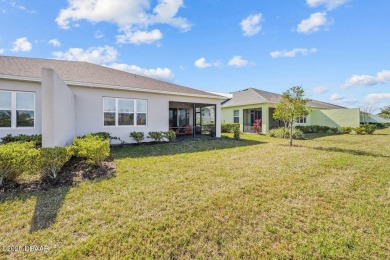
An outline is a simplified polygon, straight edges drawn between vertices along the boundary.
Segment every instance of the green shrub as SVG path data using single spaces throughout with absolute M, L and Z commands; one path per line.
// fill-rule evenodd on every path
M 239 130 L 240 128 L 240 124 L 238 123 L 225 123 L 221 124 L 221 132 L 224 133 L 230 133 L 234 132 L 234 129 L 238 127 Z
M 282 127 L 280 128 L 272 129 L 269 131 L 268 131 L 267 135 L 271 137 L 282 138 L 289 138 L 290 135 L 289 130 L 290 129 Z M 293 131 L 293 139 L 304 139 L 304 135 L 302 131 L 296 128 L 294 128 Z
M 110 144 L 108 140 L 103 140 L 98 136 L 94 136 L 88 133 L 85 137 L 81 138 L 75 138 L 71 147 L 68 148 L 68 152 L 78 157 L 86 158 L 86 162 L 90 164 L 101 165 L 101 162 L 110 155 Z
M 345 134 L 350 134 L 352 132 L 353 128 L 354 127 L 341 127 L 341 131 Z
M 134 131 L 130 133 L 129 136 L 130 137 L 132 137 L 137 143 L 141 143 L 144 139 L 144 132 L 138 132 Z
M 358 135 L 365 135 L 366 133 L 366 128 L 361 126 L 359 127 L 357 127 L 353 128 L 354 132 Z
M 363 135 L 368 134 L 370 135 L 374 133 L 376 129 L 376 125 L 371 124 L 367 124 L 365 125 L 360 125 L 359 127 L 353 128 L 354 132 L 359 135 Z
M 42 148 L 41 151 L 41 168 L 43 176 L 44 177 L 48 176 L 52 179 L 57 179 L 58 173 L 64 165 L 65 163 L 69 161 L 71 155 L 66 147 L 55 147 L 53 148 Z
M 19 176 L 23 174 L 33 174 L 38 172 L 39 168 L 40 154 L 39 150 L 35 148 L 36 144 L 33 142 L 13 142 L 0 146 L 0 186 L 2 186 L 4 180 L 15 180 Z
M 170 130 L 166 132 L 164 132 L 164 138 L 168 139 L 169 142 L 172 142 L 176 140 L 176 135 L 175 131 L 171 130 Z
M 121 141 L 121 139 L 119 137 L 113 136 L 108 132 L 97 132 L 93 133 L 89 133 L 89 135 L 95 136 L 99 137 L 104 140 L 117 140 Z M 80 138 L 85 138 L 88 134 L 83 136 Z
M 326 133 L 330 131 L 333 133 L 338 133 L 339 129 L 337 127 L 333 127 L 333 128 L 328 126 L 312 125 L 298 125 L 294 127 L 304 133 L 317 133 L 319 132 Z
M 240 126 L 238 123 L 234 128 L 234 133 L 233 131 L 234 135 L 234 139 L 237 140 L 241 139 L 240 138 L 240 134 L 241 134 L 240 130 Z
M 326 133 L 330 130 L 330 127 L 326 126 L 319 126 L 319 132 Z
M 163 140 L 164 136 L 164 132 L 160 131 L 161 132 L 155 131 L 153 132 L 149 132 L 148 134 L 148 138 L 150 138 L 157 142 L 161 142 Z
M 11 135 L 13 134 L 9 134 L 2 138 L 1 139 L 2 143 L 5 144 L 13 142 L 35 142 L 36 146 L 41 146 L 42 144 L 42 135 L 26 135 L 22 134 L 14 136 Z

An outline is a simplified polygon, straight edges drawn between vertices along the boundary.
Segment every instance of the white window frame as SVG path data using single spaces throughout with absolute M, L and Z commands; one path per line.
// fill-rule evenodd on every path
M 239 121 L 240 117 L 240 110 L 233 110 L 233 123 L 235 123 L 235 119 L 238 118 L 238 124 L 240 120 Z M 235 116 L 235 112 L 238 111 L 238 116 Z
M 307 116 L 299 116 L 297 119 L 297 123 L 300 124 L 306 124 L 307 122 Z
M 28 130 L 31 129 L 35 129 L 36 123 L 36 97 L 35 92 L 23 91 L 22 91 L 1 90 L 0 91 L 1 92 L 6 92 L 11 93 L 11 127 L 0 127 L 0 129 L 24 129 Z M 18 110 L 27 111 L 33 111 L 34 113 L 34 125 L 31 127 L 17 127 L 17 112 Z M 17 93 L 25 93 L 32 94 L 33 96 L 33 110 L 20 109 L 16 109 L 16 97 Z
M 148 100 L 146 99 L 135 99 L 131 98 L 115 97 L 104 96 L 103 99 L 103 127 L 116 127 L 114 128 L 120 127 L 118 128 L 125 127 L 147 127 L 148 123 Z M 134 124 L 132 125 L 119 125 L 119 113 L 118 104 L 120 99 L 123 100 L 132 100 L 134 104 L 133 103 L 134 108 L 134 112 L 128 113 L 129 114 L 133 113 L 134 115 Z M 137 112 L 138 114 L 137 108 L 137 104 L 138 100 L 141 100 L 146 101 L 146 112 L 138 112 L 141 113 L 145 113 L 146 115 L 146 124 L 144 125 L 137 125 Z M 104 122 L 104 114 L 106 113 L 115 113 L 115 125 L 105 125 Z M 104 106 L 104 99 L 114 99 L 115 101 L 115 111 L 105 111 Z

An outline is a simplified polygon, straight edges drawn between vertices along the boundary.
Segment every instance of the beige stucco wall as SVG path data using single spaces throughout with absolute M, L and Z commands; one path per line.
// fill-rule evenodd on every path
M 207 98 L 191 97 L 169 95 L 153 93 L 147 93 L 130 91 L 82 87 L 71 87 L 75 96 L 76 106 L 76 135 L 80 136 L 90 132 L 109 132 L 113 135 L 119 137 L 124 141 L 129 142 L 133 142 L 132 138 L 128 137 L 130 132 L 135 131 L 144 132 L 146 138 L 148 131 L 169 131 L 169 101 L 180 102 L 190 102 L 212 104 L 217 104 L 217 126 L 216 135 L 220 138 L 220 100 Z M 148 101 L 147 116 L 147 126 L 103 126 L 103 97 L 143 99 Z
M 52 69 L 42 69 L 42 100 L 45 100 L 42 103 L 42 147 L 50 147 L 70 145 L 75 137 L 75 98 L 73 92 Z
M 94 132 L 109 132 L 113 135 L 119 137 L 126 142 L 133 142 L 132 138 L 129 137 L 129 133 L 133 131 L 140 131 L 144 132 L 146 137 L 149 131 L 167 131 L 169 128 L 169 101 L 209 104 L 216 104 L 216 136 L 221 137 L 221 112 L 220 99 L 163 94 L 99 88 L 72 86 L 66 86 L 58 76 L 48 70 L 44 75 L 43 83 L 33 83 L 22 81 L 6 80 L 0 79 L 0 90 L 25 91 L 35 92 L 35 127 L 27 129 L 0 129 L 0 137 L 10 134 L 25 134 L 29 135 L 42 133 L 42 103 L 45 103 L 45 111 L 44 129 L 47 136 L 46 140 L 51 140 L 49 144 L 45 142 L 45 146 L 60 145 L 64 143 L 68 144 L 72 140 L 74 136 L 81 136 L 87 133 Z M 140 99 L 144 99 L 148 101 L 147 122 L 147 126 L 103 126 L 103 97 L 110 97 Z M 42 97 L 42 88 L 43 84 L 46 90 Z M 71 123 L 72 113 L 74 116 L 74 124 Z M 72 94 L 74 97 L 74 106 L 72 103 Z M 50 89 L 50 85 L 54 87 L 55 91 Z M 74 107 L 74 112 L 72 112 L 72 106 Z M 57 140 L 58 137 L 59 142 L 52 140 Z
M 11 91 L 18 91 L 31 92 L 35 93 L 35 111 L 34 116 L 35 126 L 32 128 L 13 128 L 15 129 L 7 128 L 0 128 L 0 138 L 1 138 L 8 134 L 16 135 L 21 134 L 31 135 L 36 134 L 40 134 L 42 130 L 41 127 L 42 125 L 41 118 L 41 90 L 40 83 L 36 83 L 20 81 L 8 80 L 0 80 L 0 90 Z

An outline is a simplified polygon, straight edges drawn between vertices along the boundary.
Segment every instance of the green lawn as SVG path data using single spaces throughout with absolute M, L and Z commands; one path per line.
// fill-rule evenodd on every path
M 131 258 L 343 258 L 361 259 L 372 258 L 384 259 L 390 258 L 390 129 L 377 131 L 373 136 L 340 135 L 330 136 L 310 136 L 311 140 L 295 141 L 296 147 L 287 147 L 288 141 L 256 135 L 243 135 L 244 140 L 236 141 L 230 139 L 190 141 L 179 143 L 116 148 L 111 152 L 118 166 L 115 177 L 85 182 L 76 186 L 22 194 L 0 195 L 0 246 L 21 245 L 49 246 L 49 252 L 0 252 L 0 258 L 10 256 L 17 259 L 49 257 L 66 259 L 81 258 L 118 258 L 125 255 Z

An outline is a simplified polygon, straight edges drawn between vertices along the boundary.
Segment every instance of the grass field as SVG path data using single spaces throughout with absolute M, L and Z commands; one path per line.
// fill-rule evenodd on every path
M 288 147 L 288 141 L 256 135 L 242 135 L 244 140 L 236 141 L 229 139 L 191 141 L 180 143 L 113 148 L 112 155 L 118 167 L 114 177 L 85 182 L 76 186 L 29 193 L 0 195 L 0 246 L 23 246 L 28 245 L 47 246 L 50 250 L 42 252 L 0 252 L 0 257 L 21 259 L 46 257 L 65 259 L 122 257 L 137 258 L 339 258 L 365 259 L 370 258 L 390 259 L 390 129 L 377 131 L 373 136 L 340 135 L 330 136 L 310 136 L 311 140 L 294 141 L 296 146 Z

